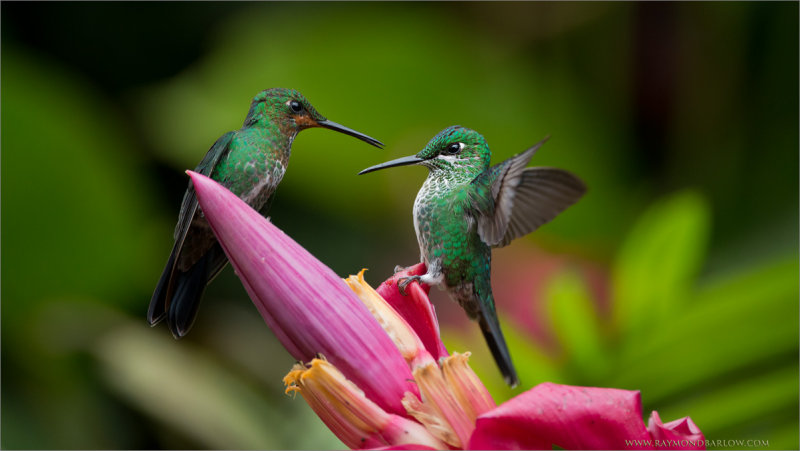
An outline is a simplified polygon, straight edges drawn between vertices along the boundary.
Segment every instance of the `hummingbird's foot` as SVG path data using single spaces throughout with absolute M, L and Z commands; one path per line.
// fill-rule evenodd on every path
M 394 269 L 394 274 L 398 274 L 397 273 L 405 270 L 407 268 L 400 265 L 396 265 Z
M 401 295 L 405 296 L 407 295 L 405 289 L 412 281 L 420 282 L 422 276 L 416 275 L 412 276 L 402 277 L 399 279 L 398 286 Z

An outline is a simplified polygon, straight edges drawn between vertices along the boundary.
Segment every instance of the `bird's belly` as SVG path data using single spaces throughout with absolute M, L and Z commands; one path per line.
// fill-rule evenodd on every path
M 274 166 L 255 180 L 250 189 L 243 192 L 239 197 L 256 210 L 260 210 L 267 202 L 270 196 L 274 193 L 284 174 L 285 170 L 280 162 L 276 162 Z
M 414 225 L 418 225 L 418 241 L 422 258 L 432 275 L 444 275 L 442 281 L 448 286 L 460 285 L 471 277 L 479 267 L 483 267 L 485 262 L 490 256 L 490 250 L 480 240 L 474 227 L 474 220 L 468 215 L 462 221 L 455 222 L 450 218 L 441 218 L 434 214 L 426 220 L 416 220 Z

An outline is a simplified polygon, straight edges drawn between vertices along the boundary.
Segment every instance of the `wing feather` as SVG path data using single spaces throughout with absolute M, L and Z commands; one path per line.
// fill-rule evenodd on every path
M 169 258 L 154 292 L 148 311 L 148 320 L 151 325 L 159 322 L 166 316 L 169 304 L 174 294 L 176 273 L 181 263 L 180 256 L 183 250 L 186 239 L 198 209 L 198 204 L 193 186 L 190 181 L 183 198 L 177 224 L 174 233 L 174 244 Z M 198 165 L 195 171 L 204 175 L 210 176 L 220 159 L 229 152 L 229 146 L 235 132 L 231 131 L 221 136 L 212 146 Z M 224 265 L 224 260 L 222 265 L 215 261 L 213 270 L 218 273 Z
M 476 186 L 476 192 L 490 188 L 491 192 L 491 201 L 478 195 L 473 201 L 473 206 L 478 213 L 478 231 L 482 240 L 490 246 L 501 247 L 506 245 L 515 238 L 528 234 L 551 220 L 566 208 L 574 203 L 585 193 L 586 187 L 580 179 L 567 171 L 555 168 L 539 167 L 526 168 L 527 164 L 547 138 L 529 149 L 487 170 L 473 182 Z
M 197 211 L 198 204 L 193 185 L 190 180 L 182 201 L 178 222 L 174 233 L 175 243 L 178 249 L 180 249 Z M 228 154 L 230 143 L 236 132 L 232 131 L 221 136 L 209 150 L 194 171 L 210 177 L 213 170 L 223 156 Z
M 508 226 L 500 240 L 490 245 L 501 247 L 509 244 L 512 240 L 530 233 L 553 219 L 568 207 L 578 201 L 586 191 L 585 185 L 578 177 L 567 171 L 555 168 L 539 167 L 534 167 L 524 170 L 512 199 L 513 206 L 508 219 Z

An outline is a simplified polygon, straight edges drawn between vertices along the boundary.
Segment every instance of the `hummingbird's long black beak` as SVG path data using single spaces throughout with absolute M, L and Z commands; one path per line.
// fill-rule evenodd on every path
M 322 127 L 330 129 L 345 134 L 352 136 L 379 148 L 383 148 L 384 144 L 381 142 L 369 136 L 346 127 L 340 124 L 327 120 L 317 121 L 317 124 Z
M 406 156 L 370 167 L 359 172 L 358 176 L 359 175 L 387 168 L 407 165 L 411 165 L 419 163 L 425 160 L 416 156 Z

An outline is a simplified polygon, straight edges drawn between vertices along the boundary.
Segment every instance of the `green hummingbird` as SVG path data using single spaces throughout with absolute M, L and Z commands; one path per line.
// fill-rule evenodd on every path
M 521 153 L 490 168 L 491 153 L 485 138 L 476 131 L 459 126 L 451 126 L 440 132 L 416 155 L 397 159 L 365 169 L 360 174 L 391 167 L 418 164 L 429 168 L 429 174 L 417 195 L 413 208 L 413 220 L 422 259 L 428 269 L 424 275 L 405 278 L 400 284 L 401 291 L 413 280 L 445 288 L 449 294 L 466 312 L 469 318 L 478 321 L 489 348 L 507 384 L 514 388 L 519 381 L 498 321 L 490 280 L 492 248 L 505 246 L 514 239 L 527 234 L 551 220 L 559 213 L 574 203 L 585 193 L 586 187 L 578 177 L 564 170 L 545 167 L 525 167 L 547 138 Z
M 383 146 L 380 141 L 331 121 L 322 116 L 301 93 L 292 89 L 275 88 L 261 91 L 253 99 L 241 129 L 223 134 L 213 145 L 194 171 L 210 177 L 227 188 L 265 216 L 273 195 L 287 168 L 293 141 L 300 131 L 314 127 L 328 128 L 357 138 L 379 148 Z M 172 333 L 177 338 L 186 335 L 194 322 L 202 295 L 206 287 L 226 265 L 228 260 L 198 205 L 191 181 L 184 195 L 174 234 L 174 246 L 150 302 L 147 317 L 149 323 L 153 326 L 165 318 Z

